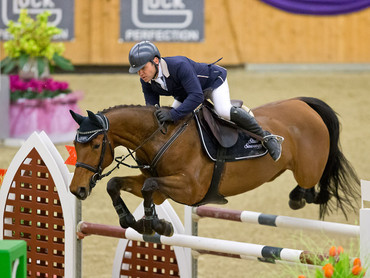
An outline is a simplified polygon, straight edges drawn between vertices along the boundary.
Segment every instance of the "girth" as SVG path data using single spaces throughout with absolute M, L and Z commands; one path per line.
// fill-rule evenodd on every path
M 218 204 L 224 204 L 228 203 L 227 199 L 224 198 L 219 192 L 219 185 L 224 168 L 225 163 L 225 159 L 223 159 L 226 149 L 220 146 L 217 153 L 217 160 L 216 160 L 214 165 L 214 169 L 210 186 L 206 194 L 203 199 L 199 202 L 192 205 L 193 206 L 197 206 L 204 205 L 209 203 Z

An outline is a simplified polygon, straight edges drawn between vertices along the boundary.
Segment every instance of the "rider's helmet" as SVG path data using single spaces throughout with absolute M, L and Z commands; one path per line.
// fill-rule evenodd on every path
M 129 59 L 130 65 L 129 72 L 132 73 L 137 73 L 140 69 L 144 67 L 147 62 L 151 61 L 156 57 L 160 58 L 160 53 L 158 49 L 154 44 L 149 41 L 141 41 L 133 46 L 130 51 L 129 54 Z

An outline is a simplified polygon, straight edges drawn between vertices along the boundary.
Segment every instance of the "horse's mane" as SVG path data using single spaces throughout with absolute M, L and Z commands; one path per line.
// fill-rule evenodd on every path
M 152 111 L 156 108 L 155 107 L 150 105 L 151 106 L 141 105 L 115 105 L 117 106 L 110 107 L 98 112 L 99 113 L 105 114 L 109 112 L 121 109 L 130 108 L 135 108 L 144 109 Z M 170 109 L 172 107 L 166 106 L 162 106 L 162 108 L 166 108 Z
M 99 113 L 105 114 L 114 110 L 116 110 L 128 108 L 142 108 L 149 107 L 147 108 L 152 109 L 154 108 L 149 106 L 135 105 L 115 105 L 117 106 L 110 107 L 98 112 Z

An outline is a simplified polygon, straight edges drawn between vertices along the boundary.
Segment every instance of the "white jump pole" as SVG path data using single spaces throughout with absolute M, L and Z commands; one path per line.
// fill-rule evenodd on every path
M 360 237 L 360 226 L 339 223 L 316 220 L 293 217 L 284 216 L 260 213 L 261 212 L 246 211 L 242 211 L 206 206 L 201 206 L 193 209 L 194 214 L 193 216 L 193 220 L 197 221 L 202 218 L 206 217 L 240 222 L 270 226 L 274 227 L 295 229 L 307 231 L 319 231 L 319 232 L 352 237 Z
M 226 240 L 179 234 L 175 234 L 170 237 L 163 236 L 156 234 L 152 236 L 144 235 L 140 234 L 131 228 L 123 229 L 121 227 L 85 222 L 80 222 L 77 228 L 79 236 L 96 235 L 107 236 L 111 237 L 124 238 L 137 241 L 163 244 L 188 248 L 196 250 L 204 250 L 219 253 L 224 253 L 238 255 L 248 257 L 254 257 L 272 260 L 278 260 L 297 263 L 311 263 L 313 254 L 307 251 L 275 247 L 263 245 Z

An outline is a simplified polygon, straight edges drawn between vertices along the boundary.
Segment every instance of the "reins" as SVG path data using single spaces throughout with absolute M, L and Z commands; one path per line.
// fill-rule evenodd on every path
M 160 124 L 160 125 L 154 133 L 140 144 L 139 146 L 132 151 L 127 148 L 129 154 L 124 156 L 116 157 L 115 160 L 117 164 L 114 168 L 104 175 L 104 177 L 108 175 L 116 169 L 119 169 L 119 166 L 122 165 L 131 168 L 148 169 L 155 175 L 155 168 L 158 162 L 163 155 L 177 138 L 181 135 L 188 125 L 191 118 L 184 122 L 181 126 L 169 139 L 159 150 L 153 159 L 150 165 L 146 164 L 142 164 L 134 157 L 134 153 L 142 147 L 146 143 L 153 138 L 155 134 L 161 131 L 162 134 L 166 134 L 167 130 L 165 122 Z M 138 165 L 131 165 L 123 162 L 129 155 L 133 158 Z
M 181 126 L 170 138 L 159 150 L 155 156 L 150 164 L 143 164 L 135 158 L 134 154 L 145 145 L 148 141 L 152 140 L 155 135 L 159 132 L 163 134 L 167 134 L 167 127 L 166 123 L 160 123 L 158 120 L 158 128 L 147 138 L 138 146 L 132 151 L 128 148 L 127 149 L 129 154 L 116 157 L 114 159 L 117 163 L 114 168 L 113 168 L 104 174 L 102 174 L 103 169 L 102 168 L 107 142 L 109 146 L 111 151 L 112 157 L 114 157 L 114 152 L 111 143 L 109 142 L 107 134 L 108 128 L 103 129 L 104 138 L 98 166 L 94 167 L 85 163 L 81 162 L 76 162 L 76 167 L 81 167 L 86 169 L 94 173 L 90 180 L 90 190 L 95 187 L 96 183 L 103 178 L 110 175 L 114 171 L 122 165 L 130 168 L 141 169 L 147 169 L 151 171 L 153 175 L 156 175 L 155 167 L 160 159 L 172 144 L 181 134 L 186 128 L 191 118 L 184 122 Z M 135 161 L 137 165 L 131 165 L 124 162 L 129 156 Z M 95 133 L 98 131 L 95 130 L 88 133 Z M 102 118 L 108 122 L 105 116 Z M 97 130 L 100 132 L 103 130 Z
M 110 175 L 115 169 L 119 169 L 119 166 L 122 165 L 130 168 L 141 169 L 148 169 L 152 167 L 149 165 L 141 165 L 139 161 L 134 157 L 134 153 L 135 153 L 141 148 L 149 141 L 160 131 L 165 135 L 167 131 L 166 129 L 165 133 L 162 131 L 165 127 L 165 123 L 161 123 L 159 127 L 147 138 L 138 146 L 132 151 L 128 148 L 125 148 L 128 150 L 129 154 L 120 156 L 114 159 L 117 163 L 117 165 L 112 169 L 101 177 L 104 177 Z M 133 158 L 138 165 L 131 165 L 123 162 L 126 158 L 131 156 Z
M 134 157 L 134 153 L 135 153 L 144 145 L 154 137 L 159 131 L 165 135 L 167 132 L 167 124 L 164 122 L 162 123 L 157 119 L 159 127 L 146 139 L 137 147 L 132 151 L 127 147 L 128 154 L 124 156 L 124 155 L 117 157 L 114 159 L 117 163 L 115 167 L 102 176 L 102 178 L 111 174 L 115 169 L 119 169 L 120 165 L 135 169 L 146 169 L 150 170 L 155 175 L 155 168 L 158 162 L 163 155 L 172 144 L 180 135 L 185 129 L 188 125 L 190 118 L 176 131 L 166 143 L 162 146 L 153 159 L 150 165 L 144 165 Z M 122 162 L 129 157 L 133 157 L 132 158 L 138 165 L 132 165 Z M 156 109 L 159 109 L 159 105 L 155 104 Z

